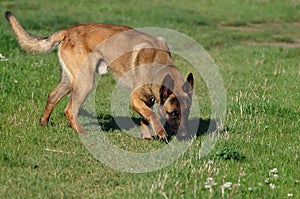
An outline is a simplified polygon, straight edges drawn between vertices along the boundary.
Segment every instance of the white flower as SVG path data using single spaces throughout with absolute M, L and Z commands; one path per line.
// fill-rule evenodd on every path
M 289 194 L 286 196 L 291 197 L 294 195 L 292 193 L 287 193 Z
M 278 171 L 278 169 L 276 168 L 272 168 L 274 169 L 270 170 L 270 173 L 277 173 Z
M 211 186 L 207 184 L 206 184 L 203 186 L 207 189 L 211 188 Z
M 240 174 L 240 176 L 245 176 L 245 172 L 243 171 L 241 171 Z
M 275 189 L 276 185 L 275 187 L 275 184 L 270 183 L 270 185 L 269 185 L 271 189 Z
M 0 53 L 0 61 L 8 61 L 8 60 L 5 56 Z
M 269 183 L 270 181 L 269 177 L 268 179 L 267 177 L 265 180 L 265 183 Z
M 207 164 L 209 165 L 213 164 L 213 160 L 208 160 Z
M 212 177 L 208 177 L 207 180 L 207 182 L 213 182 L 213 178 Z
M 217 183 L 215 183 L 213 178 L 212 177 L 208 177 L 207 180 L 208 181 L 204 183 L 204 187 L 208 189 L 208 188 L 212 189 L 213 186 L 217 185 Z
M 278 175 L 276 174 L 273 175 L 273 176 L 276 181 L 278 179 Z
M 204 187 L 208 189 L 208 188 L 212 188 L 214 186 L 218 184 L 216 183 L 205 182 L 204 185 Z
M 225 183 L 224 183 L 223 187 L 226 188 L 230 188 L 232 184 L 232 182 L 227 182 Z

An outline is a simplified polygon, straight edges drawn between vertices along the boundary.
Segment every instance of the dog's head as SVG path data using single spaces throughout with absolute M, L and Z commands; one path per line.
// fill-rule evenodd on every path
M 179 133 L 182 136 L 186 136 L 188 129 L 188 119 L 192 102 L 192 100 L 194 81 L 193 75 L 191 72 L 184 83 L 180 85 L 176 84 L 175 88 L 175 83 L 176 79 L 172 79 L 171 75 L 167 74 L 164 78 L 159 91 L 160 95 L 160 104 L 158 112 L 160 116 L 166 120 L 167 126 L 171 132 L 175 134 Z

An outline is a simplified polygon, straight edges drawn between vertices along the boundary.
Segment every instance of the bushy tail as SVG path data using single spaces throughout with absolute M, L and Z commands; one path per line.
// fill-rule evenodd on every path
M 5 14 L 5 16 L 9 23 L 21 47 L 25 50 L 30 52 L 39 53 L 44 53 L 52 51 L 64 38 L 65 36 L 65 31 L 63 30 L 55 33 L 49 37 L 44 38 L 30 34 L 25 30 L 23 28 L 20 24 L 16 18 L 11 12 L 7 11 Z

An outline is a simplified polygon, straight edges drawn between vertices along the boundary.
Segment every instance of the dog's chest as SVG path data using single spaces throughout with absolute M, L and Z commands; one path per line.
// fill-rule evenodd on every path
M 149 84 L 150 85 L 145 85 L 139 88 L 137 91 L 139 95 L 139 97 L 148 107 L 152 107 L 156 102 L 156 99 L 152 92 L 151 85 Z

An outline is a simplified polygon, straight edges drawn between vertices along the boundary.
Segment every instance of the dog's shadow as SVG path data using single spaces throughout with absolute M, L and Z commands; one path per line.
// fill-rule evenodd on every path
M 129 130 L 141 125 L 140 124 L 142 119 L 143 118 L 131 117 L 113 116 L 109 114 L 98 114 L 97 117 L 98 123 L 103 131 L 125 130 Z M 197 135 L 195 136 L 200 136 L 206 134 L 204 133 L 208 133 L 216 131 L 218 127 L 217 125 L 217 121 L 214 119 L 190 118 L 192 119 L 189 119 L 189 126 L 193 128 L 197 128 L 195 133 L 193 133 Z

